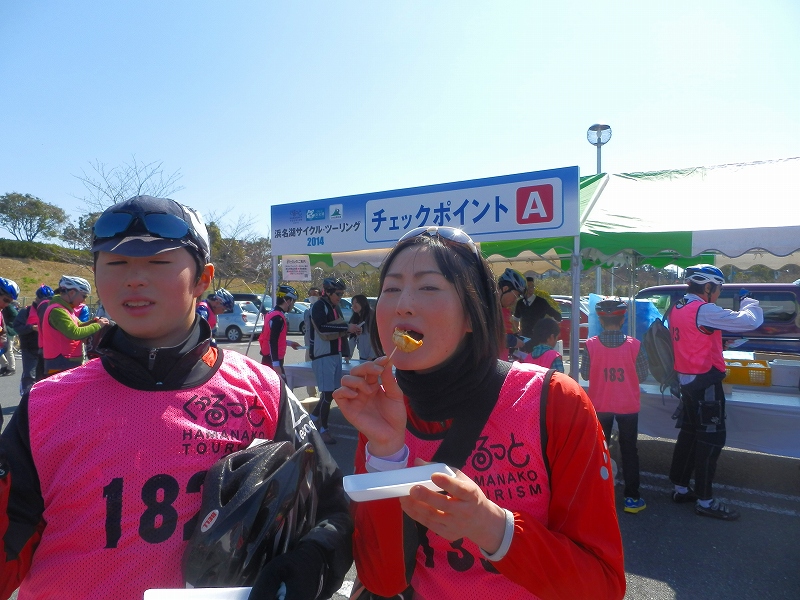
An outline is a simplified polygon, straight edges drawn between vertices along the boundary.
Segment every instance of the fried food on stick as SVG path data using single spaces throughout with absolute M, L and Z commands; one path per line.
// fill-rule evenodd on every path
M 402 351 L 407 353 L 415 351 L 423 344 L 423 340 L 417 340 L 410 336 L 407 331 L 396 328 L 393 333 L 392 338 L 394 345 Z

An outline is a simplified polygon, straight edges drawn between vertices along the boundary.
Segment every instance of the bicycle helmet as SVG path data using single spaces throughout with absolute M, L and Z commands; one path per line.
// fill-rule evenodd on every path
M 597 302 L 595 306 L 595 312 L 600 316 L 608 317 L 609 316 L 620 316 L 625 314 L 627 310 L 627 305 L 624 301 L 617 299 L 608 299 Z
M 208 300 L 217 300 L 224 306 L 226 310 L 232 310 L 234 305 L 234 299 L 231 293 L 224 288 L 220 288 L 208 296 Z
M 19 287 L 16 282 L 12 280 L 0 277 L 0 293 L 6 294 L 10 296 L 13 300 L 17 300 L 19 293 Z
M 684 281 L 691 282 L 700 284 L 711 283 L 715 285 L 721 285 L 725 282 L 723 273 L 720 269 L 712 265 L 706 264 L 701 264 L 692 266 L 686 268 L 684 274 Z
M 502 275 L 498 279 L 498 287 L 508 287 L 519 292 L 521 294 L 525 292 L 526 288 L 526 284 L 525 280 L 520 273 L 510 268 L 506 268 Z
M 36 290 L 35 294 L 38 299 L 50 298 L 54 296 L 54 292 L 52 288 L 48 286 L 43 284 Z
M 323 280 L 323 288 L 326 290 L 344 290 L 347 288 L 346 284 L 343 279 L 330 277 Z
M 92 252 L 106 251 L 129 256 L 153 256 L 164 251 L 185 248 L 194 254 L 203 264 L 210 263 L 210 245 L 208 232 L 202 216 L 198 211 L 167 198 L 158 198 L 145 195 L 141 195 L 113 205 L 104 211 L 95 222 L 92 231 Z
M 317 454 L 308 442 L 295 452 L 291 442 L 268 442 L 233 453 L 215 463 L 207 473 L 203 486 L 202 504 L 196 526 L 183 556 L 182 567 L 185 584 L 194 587 L 231 587 L 252 585 L 261 568 L 273 558 L 294 548 L 297 542 L 314 526 L 318 502 L 316 480 Z
M 299 299 L 298 298 L 298 294 L 294 287 L 287 285 L 282 285 L 278 287 L 277 296 L 278 299 L 287 298 L 295 300 Z
M 91 294 L 91 286 L 87 280 L 83 278 L 75 276 L 69 276 L 63 275 L 59 282 L 59 287 L 65 290 L 74 289 L 86 294 Z

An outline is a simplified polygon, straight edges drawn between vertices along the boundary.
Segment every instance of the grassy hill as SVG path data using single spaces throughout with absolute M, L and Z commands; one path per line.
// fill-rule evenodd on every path
M 42 284 L 46 284 L 55 289 L 62 275 L 69 275 L 82 277 L 88 280 L 94 288 L 94 275 L 92 269 L 87 266 L 71 263 L 47 261 L 35 259 L 0 257 L 0 276 L 14 280 L 20 287 L 20 304 L 26 305 L 31 302 L 35 294 L 35 290 Z M 236 280 L 226 288 L 233 292 L 247 292 L 262 293 L 263 289 L 254 289 L 244 281 Z M 94 294 L 89 299 L 89 304 L 95 304 L 97 299 Z
M 94 279 L 92 271 L 89 267 L 74 264 L 23 258 L 12 258 L 0 257 L 0 276 L 14 280 L 20 287 L 20 303 L 29 303 L 39 285 L 46 284 L 55 288 L 62 275 L 70 275 L 83 277 L 93 283 Z

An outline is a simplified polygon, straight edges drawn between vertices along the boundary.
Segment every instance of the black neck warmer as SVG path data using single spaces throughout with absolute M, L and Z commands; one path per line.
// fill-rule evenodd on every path
M 115 325 L 103 338 L 98 348 L 108 372 L 123 384 L 136 389 L 183 389 L 197 385 L 213 374 L 213 370 L 201 360 L 210 343 L 211 331 L 204 319 L 196 318 L 192 328 L 184 341 L 174 347 L 148 348 L 141 345 Z
M 482 402 L 491 401 L 494 405 L 508 369 L 498 372 L 497 362 L 493 362 L 474 368 L 474 351 L 470 334 L 463 348 L 437 370 L 427 373 L 397 370 L 396 377 L 399 387 L 408 398 L 413 412 L 425 421 L 445 421 L 472 412 Z

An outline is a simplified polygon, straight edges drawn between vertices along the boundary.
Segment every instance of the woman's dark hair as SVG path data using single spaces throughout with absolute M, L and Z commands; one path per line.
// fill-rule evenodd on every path
M 371 317 L 372 310 L 366 296 L 362 294 L 357 294 L 351 298 L 351 304 L 356 301 L 362 307 L 360 312 L 358 314 L 354 309 L 350 322 L 351 323 L 359 324 L 363 322 L 368 323 Z
M 536 322 L 532 330 L 530 342 L 534 345 L 544 344 L 551 335 L 560 336 L 560 324 L 552 318 L 547 315 Z
M 478 257 L 469 246 L 448 240 L 441 236 L 423 234 L 397 243 L 383 262 L 380 273 L 380 290 L 382 290 L 386 275 L 392 263 L 401 251 L 414 246 L 422 246 L 430 251 L 443 275 L 455 288 L 472 331 L 470 335 L 475 369 L 485 365 L 487 361 L 494 362 L 500 357 L 501 349 L 505 344 L 505 332 L 494 275 L 486 259 Z M 379 338 L 377 327 L 373 327 L 370 334 L 372 344 L 379 354 L 385 354 Z

